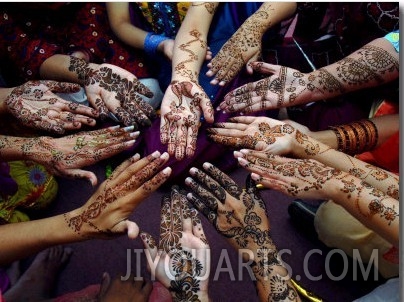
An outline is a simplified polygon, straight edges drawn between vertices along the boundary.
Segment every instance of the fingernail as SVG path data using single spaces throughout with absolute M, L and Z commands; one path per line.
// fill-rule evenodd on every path
M 156 151 L 152 153 L 151 156 L 155 158 L 159 158 L 160 156 L 160 152 L 158 151 Z
M 207 162 L 206 161 L 203 165 L 203 167 L 206 171 L 208 169 L 213 165 Z
M 166 152 L 164 152 L 160 157 L 161 159 L 165 159 L 164 160 L 169 158 L 169 154 Z
M 137 141 L 135 140 L 131 140 L 126 142 L 127 145 L 131 145 L 135 143 Z
M 234 157 L 238 158 L 239 157 L 243 157 L 243 153 L 242 153 L 238 151 L 234 151 L 234 153 L 233 151 Z
M 191 184 L 193 179 L 191 177 L 187 177 L 185 180 L 186 185 L 187 184 Z
M 191 175 L 195 175 L 195 174 L 197 170 L 195 167 L 192 167 L 189 171 Z
M 161 172 L 166 175 L 170 175 L 172 170 L 170 167 L 167 167 Z
M 133 161 L 134 160 L 138 160 L 140 158 L 140 154 L 136 153 L 136 154 L 132 156 Z
M 243 166 L 247 166 L 249 164 L 248 161 L 241 157 L 238 157 L 237 159 L 240 165 Z
M 129 132 L 134 130 L 134 126 L 132 125 L 133 126 L 128 126 L 123 128 L 124 131 Z
M 114 130 L 120 128 L 120 125 L 115 125 L 117 126 L 111 126 L 107 129 Z
M 262 180 L 261 176 L 255 173 L 251 173 L 251 177 L 254 181 L 258 181 L 258 182 Z
M 138 131 L 136 132 L 132 132 L 129 134 L 131 138 L 132 137 L 137 138 L 139 136 L 140 132 Z

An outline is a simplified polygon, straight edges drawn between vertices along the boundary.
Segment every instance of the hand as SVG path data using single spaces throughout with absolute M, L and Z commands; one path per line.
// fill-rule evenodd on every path
M 168 167 L 161 171 L 160 170 L 167 161 L 169 157 L 167 153 L 161 154 L 157 151 L 141 160 L 138 154 L 127 160 L 115 169 L 109 178 L 101 184 L 97 190 L 83 206 L 64 215 L 68 225 L 76 234 L 84 236 L 86 238 L 110 238 L 127 233 L 129 238 L 134 239 L 138 236 L 139 229 L 136 223 L 128 220 L 129 217 L 139 204 L 167 180 L 171 173 L 171 169 Z
M 97 178 L 94 173 L 79 169 L 85 166 L 88 166 L 117 154 L 133 145 L 140 132 L 133 132 L 133 127 L 120 128 L 118 125 L 113 127 L 98 130 L 82 132 L 59 138 L 45 137 L 41 137 L 33 139 L 24 147 L 27 156 L 32 160 L 40 163 L 45 166 L 51 174 L 64 177 L 77 178 L 85 178 L 89 180 L 94 187 L 97 183 Z
M 228 93 L 225 97 L 223 102 L 219 105 L 219 109 L 228 112 L 242 111 L 243 112 L 252 112 L 279 108 L 298 105 L 310 102 L 313 91 L 318 90 L 312 82 L 317 79 L 294 69 L 278 65 L 274 65 L 261 62 L 255 62 L 250 64 L 254 70 L 264 74 L 273 74 L 268 77 L 255 82 L 248 83 Z
M 69 70 L 77 73 L 80 80 L 83 80 L 88 99 L 92 106 L 98 110 L 101 118 L 105 119 L 110 111 L 125 125 L 132 125 L 136 127 L 138 123 L 144 126 L 151 126 L 150 118 L 155 117 L 155 112 L 152 106 L 143 101 L 138 94 L 150 97 L 154 94 L 131 73 L 119 67 L 108 64 L 92 64 L 70 56 L 70 63 Z
M 205 163 L 203 167 L 206 173 L 192 167 L 190 171 L 193 178 L 187 178 L 185 182 L 192 189 L 193 193 L 188 194 L 187 197 L 195 207 L 204 214 L 220 234 L 226 237 L 229 243 L 241 253 L 245 261 L 251 260 L 252 269 L 257 282 L 256 285 L 260 301 L 293 301 L 298 299 L 298 295 L 290 282 L 288 273 L 269 234 L 270 230 L 269 220 L 266 213 L 266 207 L 258 192 L 254 181 L 247 177 L 246 184 L 246 190 L 242 190 L 231 178 L 209 163 Z M 250 256 L 247 257 L 246 250 Z
M 341 171 L 327 166 L 313 159 L 294 159 L 252 151 L 247 154 L 238 153 L 237 155 L 239 164 L 252 173 L 252 178 L 266 187 L 277 190 L 291 196 L 298 197 L 304 199 L 325 199 L 329 198 L 328 193 L 332 191 L 332 180 L 342 175 Z
M 223 46 L 218 53 L 208 65 L 209 71 L 205 74 L 210 77 L 215 75 L 215 77 L 210 83 L 213 85 L 218 85 L 223 86 L 231 81 L 241 70 L 247 64 L 247 71 L 252 74 L 252 69 L 248 63 L 259 59 L 261 55 L 261 42 L 264 29 L 260 21 L 265 18 L 265 13 L 255 13 L 254 19 L 247 19 L 233 35 Z
M 67 130 L 77 130 L 83 125 L 95 126 L 96 122 L 94 119 L 99 115 L 94 109 L 86 106 L 64 100 L 53 93 L 71 93 L 76 92 L 80 89 L 79 85 L 70 83 L 51 81 L 31 81 L 19 86 L 12 91 L 5 101 L 7 108 L 13 116 L 17 118 L 22 124 L 26 126 L 59 134 L 63 134 Z
M 191 203 L 202 213 L 206 216 L 220 234 L 224 235 L 232 246 L 238 250 L 246 248 L 255 249 L 264 244 L 273 244 L 269 234 L 269 221 L 266 212 L 265 204 L 260 197 L 253 181 L 249 177 L 247 181 L 247 191 L 243 191 L 232 179 L 210 163 L 205 163 L 203 167 L 206 173 L 196 168 L 191 168 L 190 173 L 192 177 L 188 177 L 185 182 L 193 192 L 187 195 Z
M 213 123 L 213 110 L 210 99 L 199 85 L 193 82 L 187 81 L 182 82 L 172 82 L 167 89 L 162 102 L 161 109 L 161 116 L 160 137 L 162 144 L 168 144 L 168 153 L 175 156 L 177 160 L 182 160 L 184 156 L 191 157 L 195 154 L 196 144 L 201 115 L 203 113 L 205 120 L 209 123 Z
M 162 203 L 161 214 L 160 240 L 158 247 L 155 240 L 150 234 L 142 232 L 141 238 L 147 251 L 148 264 L 153 263 L 154 268 L 148 267 L 151 271 L 152 277 L 156 277 L 164 286 L 170 290 L 174 301 L 208 301 L 208 285 L 210 266 L 210 249 L 203 230 L 201 222 L 195 209 L 189 209 L 188 202 L 186 196 L 181 193 L 178 187 L 173 187 L 171 191 L 171 196 L 165 196 Z
M 209 137 L 214 141 L 237 149 L 246 148 L 261 151 L 265 151 L 269 153 L 282 154 L 291 153 L 295 136 L 290 135 L 295 133 L 295 129 L 289 125 L 281 121 L 265 117 L 241 116 L 231 118 L 225 123 L 216 123 L 214 128 L 208 129 Z
M 134 280 L 133 277 L 123 281 L 122 281 L 120 276 L 115 277 L 111 283 L 111 278 L 108 273 L 104 273 L 102 282 L 100 290 L 97 301 L 102 302 L 147 302 L 151 293 L 153 289 L 153 285 L 150 281 L 138 280 Z

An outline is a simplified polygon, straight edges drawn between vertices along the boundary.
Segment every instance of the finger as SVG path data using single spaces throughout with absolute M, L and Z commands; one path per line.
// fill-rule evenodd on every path
M 98 117 L 98 112 L 92 108 L 87 106 L 72 102 L 67 101 L 60 98 L 58 98 L 59 100 L 55 105 L 62 111 L 64 111 L 74 113 L 77 115 L 80 114 L 86 116 L 86 118 L 90 117 L 94 117 L 94 118 Z
M 225 201 L 226 197 L 226 192 L 222 186 L 216 181 L 205 173 L 198 169 L 194 167 L 189 171 L 192 176 L 196 178 L 196 180 L 204 185 L 208 190 L 211 193 L 220 201 L 223 203 Z
M 140 159 L 140 155 L 139 154 L 135 154 L 135 155 L 121 163 L 112 173 L 109 178 L 110 179 L 115 178 L 117 174 L 118 175 L 123 171 L 125 171 L 127 167 L 128 167 L 139 160 Z
M 177 123 L 176 121 L 171 121 L 169 125 L 169 136 L 168 141 L 167 152 L 171 155 L 175 155 L 175 156 L 177 159 L 176 148 L 177 138 L 179 130 L 178 128 L 180 127 Z
M 173 227 L 172 226 L 171 203 L 171 198 L 168 196 L 163 196 L 161 205 L 160 220 L 161 220 L 160 227 L 160 239 L 158 248 L 159 250 L 163 250 L 167 252 L 169 252 L 170 248 L 170 244 L 169 240 L 170 240 L 169 236 L 172 231 Z
M 188 176 L 185 180 L 185 184 L 205 203 L 208 207 L 216 212 L 217 210 L 218 205 L 218 201 L 214 195 L 205 188 L 199 183 L 194 180 L 193 178 L 189 177 Z
M 236 129 L 241 129 L 238 127 L 246 127 L 254 122 L 258 118 L 255 116 L 248 116 L 244 115 L 242 116 L 237 116 L 229 118 L 228 121 L 229 122 L 230 122 L 232 126 L 233 124 L 237 125 L 238 128 Z M 225 125 L 229 123 L 223 123 Z M 244 124 L 246 125 L 243 125 Z
M 111 282 L 111 278 L 109 274 L 110 273 L 104 272 L 103 274 L 102 281 L 100 289 L 99 296 L 100 297 L 102 298 L 107 292 L 110 286 Z
M 136 92 L 149 98 L 152 98 L 154 95 L 152 91 L 145 85 L 138 80 L 136 79 L 134 82 L 134 83 L 133 87 Z
M 103 120 L 104 120 L 109 117 L 108 116 L 109 111 L 99 95 L 95 95 L 89 94 L 87 96 L 90 104 L 96 109 L 98 113 L 100 118 Z
M 288 191 L 287 186 L 285 183 L 272 177 L 272 175 L 264 176 L 255 173 L 251 173 L 251 178 L 255 180 L 257 183 L 261 184 L 266 188 L 272 189 L 286 194 L 291 196 L 291 192 Z
M 181 206 L 182 224 L 182 228 L 184 232 L 192 233 L 193 228 L 192 215 L 190 207 L 189 209 L 189 204 L 186 195 L 185 195 L 180 192 L 178 192 L 178 193 L 180 197 Z
M 203 229 L 202 223 L 198 215 L 198 213 L 196 209 L 194 208 L 190 209 L 190 210 L 192 222 L 192 233 L 203 242 L 208 245 L 208 240 L 207 242 L 206 236 Z
M 66 169 L 63 171 L 59 171 L 61 172 L 59 176 L 63 176 L 67 178 L 78 179 L 83 178 L 88 180 L 94 188 L 97 184 L 97 179 L 96 175 L 92 172 L 84 170 L 78 169 Z
M 200 127 L 196 126 L 192 126 L 194 127 L 189 127 L 187 131 L 186 151 L 186 155 L 187 157 L 191 157 L 195 154 L 197 141 L 198 129 Z
M 178 129 L 176 137 L 175 146 L 175 158 L 178 160 L 182 160 L 185 156 L 185 151 L 187 147 L 187 139 L 188 129 L 184 124 L 180 124 L 177 129 Z
M 148 233 L 144 232 L 140 232 L 140 237 L 143 243 L 145 249 L 148 251 L 151 258 L 153 260 L 156 258 L 158 251 L 155 239 Z
M 94 163 L 111 157 L 122 152 L 123 151 L 133 146 L 136 141 L 132 139 L 128 140 L 127 139 L 129 138 L 123 138 L 128 141 L 126 141 L 119 143 L 113 142 L 109 145 L 107 141 L 105 144 L 107 145 L 102 148 L 100 148 L 96 150 L 93 151 L 96 152 L 96 156 L 94 159 Z
M 183 207 L 181 199 L 181 196 L 178 190 L 173 187 L 171 191 L 171 206 L 170 210 L 171 218 L 171 232 L 178 233 L 182 232 L 183 230 Z
M 204 170 L 207 171 L 210 176 L 215 180 L 232 196 L 237 198 L 241 195 L 242 191 L 242 190 L 230 177 L 214 166 L 212 164 L 208 163 L 204 163 L 203 166 Z
M 170 123 L 168 119 L 163 115 L 161 115 L 160 135 L 160 140 L 162 144 L 167 144 L 169 141 L 169 127 Z M 171 155 L 173 154 L 169 152 L 170 156 Z
M 113 113 L 118 119 L 121 122 L 126 126 L 128 126 L 133 125 L 137 130 L 137 124 L 134 116 L 133 116 L 126 110 L 123 107 L 119 106 L 112 111 Z
M 143 126 L 149 126 L 151 125 L 151 121 L 149 119 L 146 115 L 144 111 L 146 109 L 146 105 L 151 106 L 142 101 L 145 104 L 142 106 L 139 105 L 141 98 L 136 96 L 136 101 L 134 100 L 125 102 L 123 106 L 123 110 L 124 108 L 129 114 L 134 121 Z
M 267 63 L 261 61 L 257 61 L 255 62 L 251 62 L 251 64 L 250 64 L 254 71 L 263 74 L 274 74 L 279 72 L 281 66 Z
M 161 156 L 160 152 L 156 151 L 155 152 L 137 161 L 135 157 L 131 158 L 130 166 L 129 164 L 124 170 L 120 168 L 113 172 L 114 173 L 110 176 L 115 176 L 111 179 L 113 180 L 113 184 L 120 185 L 125 183 L 134 175 L 139 171 L 140 171 L 149 164 Z
M 254 68 L 252 64 L 254 62 L 258 62 L 258 59 L 261 55 L 261 51 L 258 51 L 248 60 L 246 65 L 247 73 L 252 74 L 253 74 Z
M 139 228 L 137 224 L 136 223 L 126 219 L 126 220 L 121 221 L 113 227 L 112 231 L 115 233 L 122 233 L 120 234 L 127 233 L 128 239 L 135 239 L 138 237 L 139 233 Z
M 192 193 L 188 193 L 187 196 L 187 198 L 192 205 L 196 208 L 197 208 L 199 212 L 203 214 L 211 223 L 213 223 L 215 218 L 217 215 L 215 211 L 211 209 L 198 197 L 194 194 Z
M 61 82 L 49 80 L 41 80 L 40 83 L 45 85 L 54 93 L 74 93 L 79 91 L 81 86 L 78 84 L 65 82 Z
M 245 135 L 244 131 L 246 130 L 247 126 L 242 124 L 239 125 L 235 123 L 222 123 L 220 124 L 215 124 L 215 128 L 208 128 L 207 131 L 212 134 L 222 135 L 226 136 L 235 137 L 241 137 Z
M 201 102 L 200 100 L 201 107 L 205 121 L 209 123 L 213 123 L 214 121 L 214 110 L 211 102 L 209 98 L 205 95 L 201 97 Z M 198 120 L 197 122 L 199 122 Z M 199 128 L 199 125 L 198 126 Z
M 79 114 L 74 114 L 74 122 L 90 126 L 95 126 L 96 124 L 96 120 L 87 116 Z

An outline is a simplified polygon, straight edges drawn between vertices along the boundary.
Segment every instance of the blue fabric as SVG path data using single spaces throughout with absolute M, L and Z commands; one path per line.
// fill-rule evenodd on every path
M 399 54 L 399 30 L 397 30 L 387 34 L 384 38 L 391 42 L 394 47 Z

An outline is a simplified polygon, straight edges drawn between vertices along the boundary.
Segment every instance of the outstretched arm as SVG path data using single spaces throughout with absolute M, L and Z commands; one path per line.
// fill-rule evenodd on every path
M 139 229 L 136 223 L 128 220 L 128 218 L 136 207 L 148 196 L 167 180 L 171 172 L 170 168 L 161 169 L 168 159 L 167 153 L 161 155 L 157 152 L 142 159 L 138 154 L 120 165 L 107 180 L 103 182 L 97 190 L 83 206 L 70 212 L 48 218 L 18 223 L 9 224 L 0 226 L 0 264 L 3 265 L 28 256 L 48 247 L 55 245 L 82 241 L 95 238 L 102 239 L 109 239 L 126 233 L 132 239 L 137 237 Z
M 365 181 L 352 174 L 344 172 L 322 164 L 314 160 L 293 159 L 272 155 L 266 158 L 250 156 L 243 158 L 239 158 L 239 163 L 245 168 L 253 173 L 251 177 L 265 186 L 282 192 L 291 196 L 296 196 L 302 198 L 331 199 L 343 207 L 356 218 L 369 228 L 373 230 L 395 246 L 399 247 L 399 200 L 385 194 Z
M 198 82 L 199 72 L 207 51 L 207 37 L 210 25 L 212 19 L 218 3 L 193 3 L 189 9 L 183 22 L 176 36 L 172 64 L 173 68 L 172 75 L 172 81 L 165 93 L 161 107 L 161 116 L 160 137 L 162 144 L 168 144 L 168 152 L 180 160 L 185 157 L 192 157 L 195 152 L 197 135 L 201 123 L 200 118 L 203 115 L 207 123 L 213 123 L 213 108 L 210 100 Z
M 231 81 L 240 71 L 245 65 L 249 73 L 254 72 L 249 62 L 257 61 L 261 58 L 262 38 L 266 31 L 291 15 L 296 9 L 296 3 L 292 2 L 264 2 L 256 12 L 249 17 L 223 46 L 215 57 L 211 61 L 208 65 L 209 69 L 206 75 L 215 77 L 210 83 L 214 85 L 218 84 L 222 86 Z
M 227 175 L 209 163 L 205 163 L 203 167 L 205 171 L 194 168 L 190 170 L 191 177 L 187 178 L 185 182 L 194 191 L 186 196 L 196 208 L 207 217 L 219 233 L 226 237 L 229 243 L 242 254 L 244 260 L 249 261 L 256 280 L 256 285 L 260 301 L 300 301 L 299 297 L 290 280 L 289 274 L 278 253 L 276 246 L 270 237 L 270 224 L 266 212 L 266 207 L 257 190 L 254 182 L 249 176 L 246 181 L 246 190 L 242 189 Z
M 66 55 L 54 55 L 46 60 L 41 66 L 40 73 L 42 78 L 55 80 L 66 81 L 83 85 L 90 103 L 99 113 L 100 117 L 105 119 L 111 111 L 125 126 L 141 124 L 148 127 L 151 123 L 150 118 L 155 117 L 154 109 L 148 104 L 142 100 L 138 94 L 150 97 L 154 94 L 131 73 L 117 66 L 109 64 L 99 64 L 89 63 L 81 59 Z
M 219 105 L 219 109 L 230 112 L 237 111 L 247 112 L 265 110 L 298 105 L 331 98 L 345 93 L 376 86 L 395 80 L 399 77 L 399 55 L 391 42 L 384 38 L 377 38 L 345 58 L 335 63 L 306 74 L 294 69 L 283 66 L 257 62 L 251 63 L 254 70 L 266 74 L 272 74 L 267 78 L 241 86 L 227 94 L 223 102 Z

